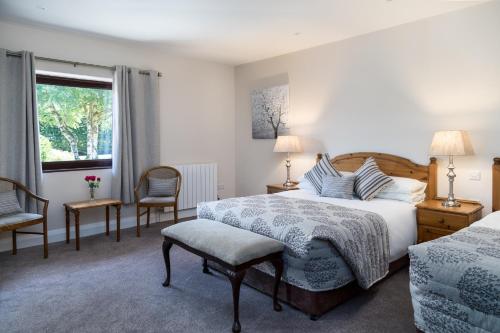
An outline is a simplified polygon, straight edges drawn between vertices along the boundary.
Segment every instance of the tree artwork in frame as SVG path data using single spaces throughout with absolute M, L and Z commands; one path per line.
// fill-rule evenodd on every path
M 280 135 L 288 134 L 287 121 L 288 123 L 289 105 L 289 88 L 288 84 L 253 90 L 251 94 L 252 120 L 252 139 L 276 139 Z

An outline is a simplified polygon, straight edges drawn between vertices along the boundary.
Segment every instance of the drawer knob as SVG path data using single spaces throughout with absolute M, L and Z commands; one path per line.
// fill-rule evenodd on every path
M 438 224 L 439 223 L 443 224 L 445 221 L 443 217 L 442 219 L 438 220 Z

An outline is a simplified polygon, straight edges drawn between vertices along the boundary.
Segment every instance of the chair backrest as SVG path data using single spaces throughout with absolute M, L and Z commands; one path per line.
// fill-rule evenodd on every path
M 0 177 L 0 192 L 5 192 L 10 191 L 14 189 L 16 189 L 16 185 L 14 181 L 7 178 Z
M 23 189 L 21 184 L 14 180 L 8 178 L 2 177 L 0 177 L 0 192 L 5 192 L 13 190 L 16 190 L 17 197 L 21 207 L 25 210 L 27 198 L 26 194 Z M 28 196 L 28 200 L 30 199 Z
M 148 169 L 144 172 L 139 181 L 139 185 L 141 184 L 145 184 L 145 186 L 141 186 L 141 191 L 140 195 L 145 196 L 149 189 L 149 185 L 148 178 L 151 177 L 165 179 L 177 178 L 177 185 L 176 196 L 178 195 L 180 188 L 182 178 L 180 172 L 176 169 L 172 167 L 168 166 L 159 166 Z

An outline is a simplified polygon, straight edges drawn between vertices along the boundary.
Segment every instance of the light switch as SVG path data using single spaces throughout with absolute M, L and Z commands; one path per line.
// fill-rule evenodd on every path
M 474 170 L 469 172 L 469 180 L 476 181 L 480 181 L 481 179 L 481 172 L 478 170 Z

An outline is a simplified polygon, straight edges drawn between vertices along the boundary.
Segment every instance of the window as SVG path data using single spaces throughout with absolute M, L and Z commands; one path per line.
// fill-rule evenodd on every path
M 40 150 L 43 172 L 60 171 L 74 169 L 111 168 L 112 138 L 112 83 L 105 81 L 86 80 L 37 74 L 36 81 L 37 85 L 37 105 L 39 118 L 40 138 Z

